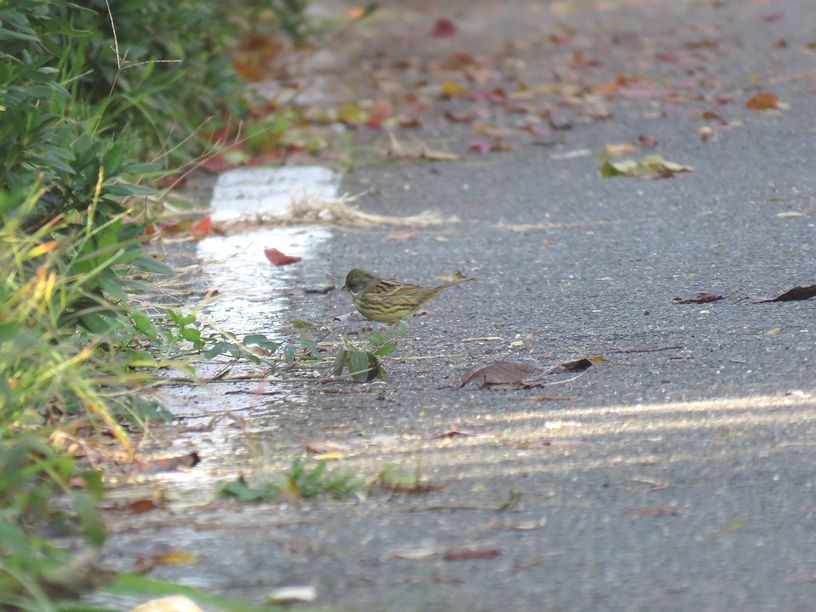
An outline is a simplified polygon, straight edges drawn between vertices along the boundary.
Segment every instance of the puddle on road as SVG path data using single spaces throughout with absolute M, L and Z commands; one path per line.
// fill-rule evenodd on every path
M 259 333 L 273 339 L 284 339 L 281 331 L 298 313 L 290 311 L 292 298 L 286 290 L 304 284 L 304 277 L 320 276 L 322 263 L 319 254 L 332 234 L 328 228 L 315 226 L 262 227 L 236 235 L 207 237 L 197 244 L 197 254 L 206 287 L 218 290 L 216 299 L 205 307 L 200 318 L 239 337 Z M 295 407 L 304 405 L 305 399 L 298 386 L 268 379 L 224 382 L 202 388 L 183 386 L 162 389 L 163 402 L 172 413 L 183 419 L 187 427 L 180 430 L 172 444 L 174 452 L 198 451 L 203 463 L 188 472 L 162 474 L 159 479 L 172 487 L 174 491 L 207 490 L 214 488 L 214 479 L 235 468 L 236 456 L 246 458 L 248 442 L 247 432 L 273 431 L 289 418 L 297 418 Z M 319 193 L 328 198 L 338 197 L 340 175 L 322 167 L 291 167 L 287 168 L 248 168 L 229 171 L 220 176 L 214 188 L 211 207 L 213 220 L 224 220 L 260 214 L 285 215 L 293 195 Z M 263 253 L 268 246 L 287 254 L 301 257 L 302 261 L 294 265 L 278 267 L 270 264 Z M 229 376 L 258 371 L 243 365 L 230 370 Z M 201 376 L 213 376 L 222 366 L 198 368 Z

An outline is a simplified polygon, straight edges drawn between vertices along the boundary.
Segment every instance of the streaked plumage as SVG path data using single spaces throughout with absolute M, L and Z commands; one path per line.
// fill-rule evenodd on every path
M 435 287 L 428 287 L 400 282 L 388 279 L 382 279 L 362 270 L 355 269 L 348 272 L 343 289 L 348 290 L 358 311 L 368 319 L 384 323 L 392 323 L 410 316 L 436 295 L 443 290 L 471 279 L 459 279 L 447 282 Z

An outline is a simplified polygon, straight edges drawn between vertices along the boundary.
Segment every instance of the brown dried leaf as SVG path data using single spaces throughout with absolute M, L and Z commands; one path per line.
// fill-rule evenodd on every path
M 665 506 L 640 506 L 638 507 L 633 507 L 627 510 L 627 513 L 634 518 L 651 518 L 669 516 L 678 516 L 679 514 L 676 508 Z
M 816 285 L 812 285 L 807 287 L 797 286 L 775 297 L 755 297 L 751 300 L 756 303 L 771 302 L 796 301 L 805 300 L 815 297 L 816 295 Z
M 500 548 L 468 548 L 464 549 L 458 549 L 450 550 L 444 553 L 442 558 L 447 561 L 454 561 L 480 559 L 489 559 L 501 556 L 502 552 Z
M 469 382 L 474 381 L 482 387 L 499 386 L 524 386 L 524 379 L 528 377 L 531 373 L 537 370 L 537 366 L 524 363 L 502 362 L 493 362 L 495 363 L 484 364 L 473 367 L 464 374 L 459 385 L 460 388 Z
M 716 294 L 705 292 L 701 292 L 695 295 L 683 298 L 679 297 L 674 298 L 673 301 L 680 304 L 699 303 L 707 303 L 721 300 L 725 297 Z
M 749 110 L 758 111 L 772 110 L 779 108 L 779 99 L 777 95 L 769 92 L 763 92 L 753 96 L 746 102 L 746 106 Z
M 197 465 L 201 461 L 198 453 L 194 451 L 183 455 L 165 458 L 142 461 L 136 464 L 131 468 L 130 472 L 137 474 L 151 474 L 168 471 L 174 471 L 183 468 L 191 468 Z

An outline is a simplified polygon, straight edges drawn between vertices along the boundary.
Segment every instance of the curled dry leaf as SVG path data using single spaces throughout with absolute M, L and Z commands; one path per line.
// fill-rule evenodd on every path
M 524 363 L 502 362 L 494 362 L 473 367 L 464 374 L 459 384 L 460 388 L 471 381 L 475 382 L 481 387 L 505 386 L 516 387 L 525 386 L 524 381 L 530 374 L 539 369 L 535 365 Z
M 197 239 L 202 239 L 208 236 L 210 232 L 212 221 L 211 216 L 207 216 L 202 219 L 196 223 L 191 226 L 190 232 L 193 237 Z
M 442 558 L 447 561 L 473 560 L 476 559 L 489 559 L 501 556 L 502 552 L 500 548 L 472 548 L 468 549 L 458 549 L 450 550 L 444 553 Z
M 274 248 L 265 248 L 264 253 L 269 262 L 276 266 L 283 266 L 299 262 L 303 258 L 295 256 L 289 256 Z
M 749 110 L 756 111 L 760 111 L 771 110 L 779 108 L 779 99 L 777 95 L 769 92 L 762 92 L 753 96 L 746 102 L 746 106 Z
M 581 359 L 569 360 L 546 369 L 543 373 L 576 372 L 584 371 L 593 365 L 593 360 L 585 358 L 579 358 Z
M 200 462 L 200 458 L 197 452 L 192 452 L 183 455 L 145 461 L 140 462 L 134 465 L 130 471 L 133 474 L 151 474 L 168 471 L 174 471 L 183 468 L 190 468 L 194 467 Z
M 665 506 L 640 506 L 638 507 L 633 507 L 627 510 L 627 514 L 635 518 L 651 518 L 669 516 L 678 516 L 679 514 L 676 508 Z
M 679 297 L 674 298 L 673 301 L 680 304 L 699 303 L 707 303 L 721 300 L 725 297 L 716 294 L 705 292 L 701 292 L 695 295 L 683 298 Z
M 816 285 L 812 285 L 807 287 L 797 286 L 775 297 L 755 297 L 751 300 L 756 303 L 771 302 L 796 301 L 805 300 L 815 297 L 816 295 Z

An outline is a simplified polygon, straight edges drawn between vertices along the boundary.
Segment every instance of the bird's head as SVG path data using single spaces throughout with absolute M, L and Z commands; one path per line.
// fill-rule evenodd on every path
M 347 274 L 343 288 L 348 291 L 354 296 L 358 295 L 377 280 L 375 276 L 365 271 L 358 269 L 353 269 Z

